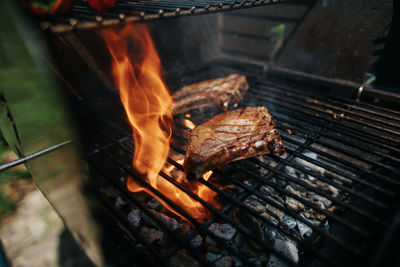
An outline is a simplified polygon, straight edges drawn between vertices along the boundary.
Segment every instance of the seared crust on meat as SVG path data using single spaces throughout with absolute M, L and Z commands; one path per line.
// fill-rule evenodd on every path
M 232 74 L 223 78 L 211 79 L 183 87 L 172 95 L 173 99 L 172 114 L 176 115 L 184 113 L 196 108 L 200 108 L 216 106 L 226 111 L 240 102 L 247 91 L 249 87 L 245 76 L 237 74 Z
M 190 135 L 189 142 L 184 164 L 184 169 L 188 179 L 198 178 L 207 171 L 229 163 L 235 161 L 255 156 L 272 153 L 279 156 L 285 153 L 281 138 L 276 127 L 276 122 L 273 120 L 266 107 L 248 107 L 230 111 L 217 115 L 200 125 L 195 127 Z

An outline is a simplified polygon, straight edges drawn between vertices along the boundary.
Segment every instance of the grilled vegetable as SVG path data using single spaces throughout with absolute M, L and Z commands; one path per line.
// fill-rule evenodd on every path
M 88 5 L 94 10 L 98 12 L 105 12 L 111 8 L 115 5 L 117 1 L 115 0 L 87 0 Z

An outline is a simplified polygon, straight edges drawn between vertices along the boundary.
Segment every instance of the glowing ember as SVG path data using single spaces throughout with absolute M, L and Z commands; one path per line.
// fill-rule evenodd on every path
M 186 119 L 183 119 L 183 124 L 190 129 L 194 129 L 195 128 L 195 124 L 191 121 Z
M 166 86 L 161 77 L 161 63 L 157 52 L 145 24 L 128 24 L 118 33 L 113 29 L 102 29 L 101 32 L 112 57 L 112 75 L 117 88 L 119 89 L 121 101 L 125 109 L 129 121 L 132 127 L 135 146 L 133 160 L 133 165 L 136 170 L 146 176 L 151 186 L 170 199 L 176 204 L 197 219 L 203 220 L 210 215 L 203 206 L 171 183 L 157 174 L 161 171 L 171 176 L 171 172 L 181 172 L 176 180 L 206 201 L 218 207 L 218 203 L 214 200 L 216 193 L 204 185 L 197 182 L 185 182 L 184 173 L 178 170 L 173 166 L 165 166 L 169 151 L 169 144 L 171 132 L 172 116 L 170 110 L 172 99 Z M 132 192 L 145 191 L 157 199 L 168 209 L 181 216 L 161 199 L 132 179 L 127 178 L 127 187 Z M 127 40 L 133 41 L 135 52 L 132 56 L 133 60 L 129 57 Z M 213 172 L 209 172 L 204 177 L 207 181 Z M 190 127 L 194 127 L 193 123 L 188 120 Z M 183 158 L 176 161 L 182 164 Z

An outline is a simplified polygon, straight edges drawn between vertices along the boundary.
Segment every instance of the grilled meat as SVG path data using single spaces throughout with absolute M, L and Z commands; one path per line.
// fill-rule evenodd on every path
M 232 74 L 226 77 L 208 80 L 183 87 L 172 95 L 173 99 L 172 114 L 175 115 L 181 114 L 195 108 L 200 108 L 216 106 L 226 111 L 240 102 L 247 91 L 249 86 L 245 76 L 237 74 Z
M 215 116 L 201 125 L 195 127 L 190 135 L 188 147 L 184 163 L 184 169 L 188 179 L 198 178 L 207 171 L 229 163 L 235 161 L 259 155 L 268 154 L 272 153 L 279 156 L 285 153 L 281 138 L 276 128 L 276 122 L 273 120 L 266 107 L 248 107 L 230 111 Z

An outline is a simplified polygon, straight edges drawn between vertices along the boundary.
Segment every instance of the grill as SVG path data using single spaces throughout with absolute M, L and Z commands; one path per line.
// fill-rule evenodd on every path
M 318 8 L 329 6 L 329 1 L 304 1 L 281 3 L 276 1 L 121 1 L 109 12 L 101 14 L 91 11 L 83 1 L 74 1 L 71 12 L 64 17 L 40 18 L 39 23 L 51 50 L 50 57 L 45 53 L 45 61 L 64 86 L 62 98 L 66 101 L 68 114 L 72 117 L 78 138 L 63 135 L 45 149 L 20 149 L 28 136 L 18 122 L 18 109 L 7 102 L 12 94 L 1 94 L 1 103 L 11 126 L 7 134 L 15 134 L 14 144 L 7 139 L 22 159 L 0 167 L 0 171 L 27 161 L 40 188 L 53 204 L 78 242 L 94 262 L 118 266 L 142 265 L 183 266 L 378 266 L 392 260 L 389 256 L 397 246 L 400 220 L 399 194 L 400 130 L 399 96 L 370 88 L 371 78 L 362 83 L 359 78 L 365 71 L 364 60 L 355 66 L 351 81 L 344 80 L 340 68 L 354 63 L 343 60 L 336 63 L 317 64 L 306 73 L 307 63 L 298 69 L 288 68 L 280 58 L 290 59 L 290 50 L 298 47 L 299 32 L 308 32 L 300 24 L 313 16 Z M 200 204 L 211 214 L 204 222 L 196 219 L 162 192 L 152 187 L 132 166 L 134 147 L 132 131 L 118 93 L 109 76 L 109 63 L 97 31 L 106 26 L 120 27 L 129 22 L 142 23 L 151 20 L 150 27 L 165 70 L 165 81 L 173 92 L 185 85 L 237 73 L 245 75 L 251 87 L 237 107 L 266 106 L 275 120 L 287 153 L 283 156 L 260 156 L 235 162 L 216 170 L 208 181 L 202 178 L 196 182 L 216 193 L 221 206 L 217 207 L 195 194 L 190 185 L 163 171 L 158 175 Z M 183 172 L 183 167 L 176 159 L 185 156 L 188 136 L 192 130 L 185 125 L 188 120 L 198 125 L 222 111 L 213 107 L 176 116 L 166 165 L 175 167 L 177 172 Z M 78 153 L 63 156 L 73 145 L 82 149 L 83 178 L 62 164 L 77 161 Z M 53 134 L 52 129 L 65 129 L 50 116 L 42 129 L 46 138 Z M 147 191 L 132 194 L 127 188 L 128 176 Z M 374 51 L 365 51 L 360 43 L 359 52 L 369 60 Z M 284 32 L 279 38 L 275 27 L 280 22 L 284 23 Z M 48 103 L 53 90 L 48 90 L 44 97 Z M 207 16 L 189 16 L 209 13 L 219 13 Z M 315 39 L 304 38 L 304 43 Z M 164 207 L 170 206 L 177 214 Z M 58 110 L 62 104 L 54 103 Z M 316 63 L 323 61 L 314 57 Z M 219 12 L 240 9 L 234 12 Z
M 198 181 L 216 192 L 226 203 L 221 209 L 217 209 L 197 196 L 173 178 L 164 173 L 159 174 L 211 211 L 213 216 L 202 224 L 173 203 L 169 198 L 146 183 L 131 167 L 133 142 L 130 129 L 117 95 L 104 103 L 105 97 L 91 106 L 89 113 L 85 102 L 85 111 L 79 114 L 91 115 L 83 123 L 90 128 L 85 130 L 88 156 L 95 184 L 90 186 L 95 193 L 101 188 L 113 188 L 121 193 L 120 197 L 127 206 L 139 209 L 153 220 L 172 240 L 171 247 L 160 252 L 155 246 L 147 245 L 145 251 L 154 256 L 154 263 L 163 265 L 177 259 L 182 260 L 188 255 L 199 264 L 207 264 L 203 250 L 191 247 L 191 242 L 198 234 L 211 237 L 220 248 L 244 264 L 250 266 L 259 264 L 240 251 L 232 241 L 228 241 L 208 229 L 214 223 L 229 224 L 246 240 L 256 243 L 264 253 L 274 255 L 280 260 L 290 265 L 296 264 L 291 257 L 279 250 L 267 236 L 261 237 L 251 226 L 251 219 L 268 231 L 297 243 L 301 257 L 298 263 L 302 265 L 323 264 L 333 265 L 354 264 L 377 264 L 381 256 L 377 253 L 368 254 L 372 251 L 384 251 L 386 236 L 392 235 L 392 227 L 399 213 L 393 199 L 398 199 L 398 145 L 400 141 L 398 129 L 399 111 L 378 107 L 328 93 L 324 94 L 309 88 L 281 80 L 274 75 L 262 76 L 263 69 L 254 65 L 219 60 L 186 73 L 181 81 L 185 84 L 203 80 L 213 76 L 220 77 L 234 72 L 244 74 L 249 78 L 250 88 L 241 106 L 266 105 L 276 120 L 288 154 L 280 158 L 263 156 L 234 163 L 229 170 L 218 171 L 216 175 L 238 189 L 236 193 L 228 192 L 202 178 Z M 126 189 L 125 180 L 128 176 L 133 177 L 150 191 L 167 203 L 193 224 L 194 229 L 188 236 L 170 230 L 170 225 L 158 217 L 136 196 Z M 98 196 L 104 201 L 135 243 L 146 244 L 138 231 L 133 229 L 127 213 L 115 211 L 115 196 L 108 198 L 98 192 Z M 171 149 L 174 153 L 185 154 L 184 143 L 190 130 L 180 122 L 181 116 L 176 122 Z M 320 214 L 321 223 L 314 222 L 279 200 L 289 197 L 300 203 L 311 214 Z M 291 189 L 288 185 L 298 188 L 332 203 L 330 209 Z M 267 214 L 262 215 L 256 206 L 247 205 L 250 198 L 268 205 Z M 313 233 L 307 238 L 302 237 L 297 228 L 290 228 L 290 219 Z M 248 218 L 247 224 L 232 218 L 232 210 L 244 212 Z M 197 124 L 205 120 L 204 114 L 193 112 L 191 120 Z M 170 157 L 167 162 L 182 170 L 182 166 Z M 268 189 L 280 197 L 267 194 Z M 131 261 L 137 261 L 137 255 L 133 254 Z M 341 257 L 331 258 L 333 252 Z M 95 121 L 99 115 L 105 120 Z M 306 177 L 313 177 L 313 183 Z M 232 175 L 232 171 L 241 175 Z

